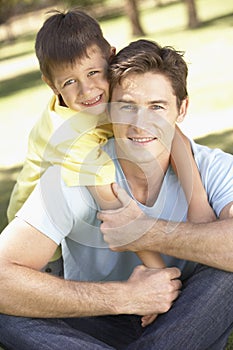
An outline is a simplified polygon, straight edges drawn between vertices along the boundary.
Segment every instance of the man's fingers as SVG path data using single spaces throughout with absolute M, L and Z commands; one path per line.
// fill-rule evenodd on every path
M 123 207 L 127 206 L 130 202 L 132 199 L 125 190 L 116 183 L 114 183 L 110 186 L 112 186 L 112 190 L 114 194 L 122 204 Z
M 116 210 L 117 211 L 120 209 L 117 209 L 113 210 L 107 210 L 99 211 L 97 214 L 97 219 L 104 222 L 106 221 L 107 223 L 109 216 L 109 214 L 116 214 Z
M 116 183 L 112 183 L 111 186 L 114 194 L 118 199 L 121 203 L 123 205 L 119 208 L 118 209 L 102 210 L 97 213 L 97 219 L 101 220 L 99 221 L 104 221 L 109 219 L 109 214 L 114 215 L 119 215 L 119 211 L 120 213 L 125 207 L 129 205 L 129 204 L 132 199 L 122 187 L 121 187 Z

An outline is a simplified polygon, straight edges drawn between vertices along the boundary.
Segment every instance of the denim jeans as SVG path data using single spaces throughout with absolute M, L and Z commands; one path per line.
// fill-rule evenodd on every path
M 219 350 L 224 349 L 229 335 L 233 327 L 233 305 L 232 301 L 233 291 L 233 274 L 201 265 L 198 265 L 192 276 L 183 282 L 182 292 L 169 311 L 159 316 L 154 323 L 145 328 L 141 328 L 139 316 L 127 315 L 61 319 L 37 319 L 0 315 L 0 341 L 7 350 L 60 350 L 64 349 L 71 350 L 123 349 L 132 350 L 148 350 L 152 349 L 161 350 Z

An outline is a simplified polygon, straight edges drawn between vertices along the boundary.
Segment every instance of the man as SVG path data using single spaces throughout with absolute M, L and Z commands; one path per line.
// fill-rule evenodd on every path
M 154 43 L 139 41 L 128 47 L 116 57 L 113 69 L 117 71 L 117 61 L 131 60 L 131 66 L 135 67 L 135 59 L 142 68 L 140 57 L 145 62 L 144 71 L 125 74 L 115 85 L 113 75 L 112 102 L 110 108 L 116 142 L 112 140 L 104 148 L 115 161 L 117 182 L 133 195 L 138 204 L 129 203 L 125 193 L 119 190 L 117 197 L 129 206 L 117 211 L 117 216 L 127 240 L 129 250 L 153 250 L 171 255 L 163 256 L 167 266 L 178 266 L 173 268 L 149 269 L 141 266 L 136 254 L 130 251 L 120 253 L 109 250 L 98 229 L 99 223 L 96 214 L 98 208 L 85 187 L 66 187 L 61 178 L 59 166 L 49 169 L 42 178 L 39 184 L 16 218 L 0 236 L 0 276 L 1 280 L 0 323 L 0 341 L 7 347 L 13 349 L 124 349 L 186 349 L 223 348 L 232 325 L 232 307 L 230 303 L 233 289 L 233 273 L 198 265 L 190 261 L 196 261 L 233 272 L 232 243 L 230 237 L 232 226 L 224 208 L 230 208 L 230 203 L 233 199 L 232 186 L 223 183 L 232 167 L 232 157 L 219 152 L 204 149 L 206 166 L 203 165 L 203 150 L 193 143 L 194 153 L 198 150 L 200 170 L 205 180 L 209 180 L 209 155 L 217 157 L 218 169 L 220 173 L 207 189 L 212 197 L 212 204 L 217 214 L 226 220 L 204 225 L 178 224 L 186 219 L 187 203 L 178 181 L 169 164 L 171 146 L 176 122 L 184 118 L 187 107 L 187 93 L 171 83 L 174 77 L 167 75 L 173 71 L 175 78 L 182 67 L 186 69 L 182 56 L 174 50 L 167 48 L 162 49 Z M 40 272 L 61 242 L 63 251 L 65 280 Z M 103 212 L 98 215 L 103 222 L 101 227 L 106 241 L 113 247 L 119 245 L 117 228 L 115 242 L 108 227 L 114 225 L 114 213 Z M 189 234 L 194 227 L 200 236 L 204 235 L 206 245 L 197 256 L 195 241 Z M 126 214 L 140 221 L 140 227 L 129 237 L 125 225 Z M 161 314 L 153 323 L 144 328 L 140 325 L 142 315 Z M 184 245 L 185 252 L 169 238 L 176 232 L 176 240 Z M 173 220 L 171 225 L 159 220 L 155 223 L 151 217 Z M 184 289 L 180 295 L 180 269 L 184 280 Z M 156 224 L 161 231 L 166 223 L 167 233 L 156 234 Z M 227 258 L 225 262 L 215 254 L 221 251 Z M 220 245 L 223 237 L 227 242 L 227 247 Z M 189 262 L 171 257 L 188 258 Z M 211 235 L 216 241 L 217 249 L 212 241 Z M 229 171 L 224 170 L 227 162 Z M 132 51 L 136 55 L 133 61 Z M 141 208 L 146 212 L 142 216 Z
M 115 193 L 122 202 L 122 209 L 114 211 L 101 211 L 97 217 L 102 221 L 101 228 L 105 240 L 113 251 L 139 251 L 143 250 L 154 251 L 164 254 L 164 259 L 168 266 L 172 264 L 181 267 L 184 280 L 182 294 L 168 313 L 160 316 L 155 323 L 156 330 L 154 334 L 147 329 L 135 349 L 141 349 L 145 341 L 153 343 L 156 349 L 224 349 L 228 335 L 233 326 L 231 313 L 232 307 L 230 296 L 232 292 L 233 275 L 222 271 L 233 271 L 233 219 L 233 160 L 231 155 L 191 143 L 198 168 L 211 205 L 220 220 L 206 224 L 196 225 L 182 222 L 185 211 L 177 183 L 174 179 L 169 163 L 172 136 L 175 122 L 183 119 L 187 106 L 185 76 L 185 68 L 175 61 L 174 51 L 167 48 L 158 48 L 147 42 L 144 42 L 145 55 L 141 54 L 137 43 L 133 43 L 119 53 L 112 63 L 110 71 L 111 89 L 111 99 L 115 102 L 111 106 L 111 115 L 114 126 L 114 136 L 119 140 L 116 144 L 116 152 L 129 185 L 124 190 L 114 185 Z M 186 265 L 178 265 L 170 257 L 175 257 L 186 261 Z M 223 332 L 222 323 L 229 322 Z M 225 308 L 222 304 L 226 297 L 227 301 Z M 202 292 L 206 287 L 206 297 Z M 143 41 L 141 41 L 141 50 L 143 50 Z M 194 191 L 193 196 L 199 197 Z M 153 57 L 158 62 L 153 62 Z M 225 282 L 229 285 L 224 287 Z

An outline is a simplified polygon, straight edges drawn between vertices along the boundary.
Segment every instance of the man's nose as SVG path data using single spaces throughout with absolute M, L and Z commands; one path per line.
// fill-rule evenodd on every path
M 147 124 L 147 120 L 146 115 L 147 117 L 146 108 L 142 107 L 138 107 L 136 113 L 135 112 L 135 117 L 132 124 L 136 127 L 139 128 L 144 128 Z

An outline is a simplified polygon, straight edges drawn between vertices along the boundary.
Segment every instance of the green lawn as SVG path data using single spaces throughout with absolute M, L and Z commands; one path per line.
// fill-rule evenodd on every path
M 186 59 L 189 64 L 189 71 L 188 88 L 190 96 L 190 109 L 188 117 L 196 120 L 196 129 L 195 136 L 205 135 L 197 140 L 212 147 L 219 147 L 231 154 L 233 149 L 233 125 L 227 116 L 232 116 L 233 107 L 232 96 L 232 90 L 233 72 L 232 68 L 233 46 L 233 0 L 196 0 L 199 15 L 202 22 L 201 27 L 193 31 L 186 29 L 186 16 L 184 4 L 180 2 L 161 7 L 152 7 L 153 1 L 142 2 L 141 19 L 148 38 L 157 41 L 163 45 L 171 45 L 180 50 L 184 50 Z M 0 145 L 1 149 L 0 164 L 0 230 L 6 225 L 6 210 L 11 191 L 25 155 L 29 130 L 41 114 L 50 95 L 50 91 L 41 81 L 37 63 L 34 54 L 34 46 L 35 32 L 44 20 L 40 13 L 36 14 L 33 21 L 27 23 L 15 42 L 7 43 L 1 42 L 0 61 L 0 116 L 1 130 Z M 129 24 L 126 17 L 120 17 L 109 20 L 102 21 L 101 25 L 105 36 L 113 46 L 119 49 L 135 38 L 131 37 Z M 227 350 L 233 350 L 233 335 L 228 344 Z

